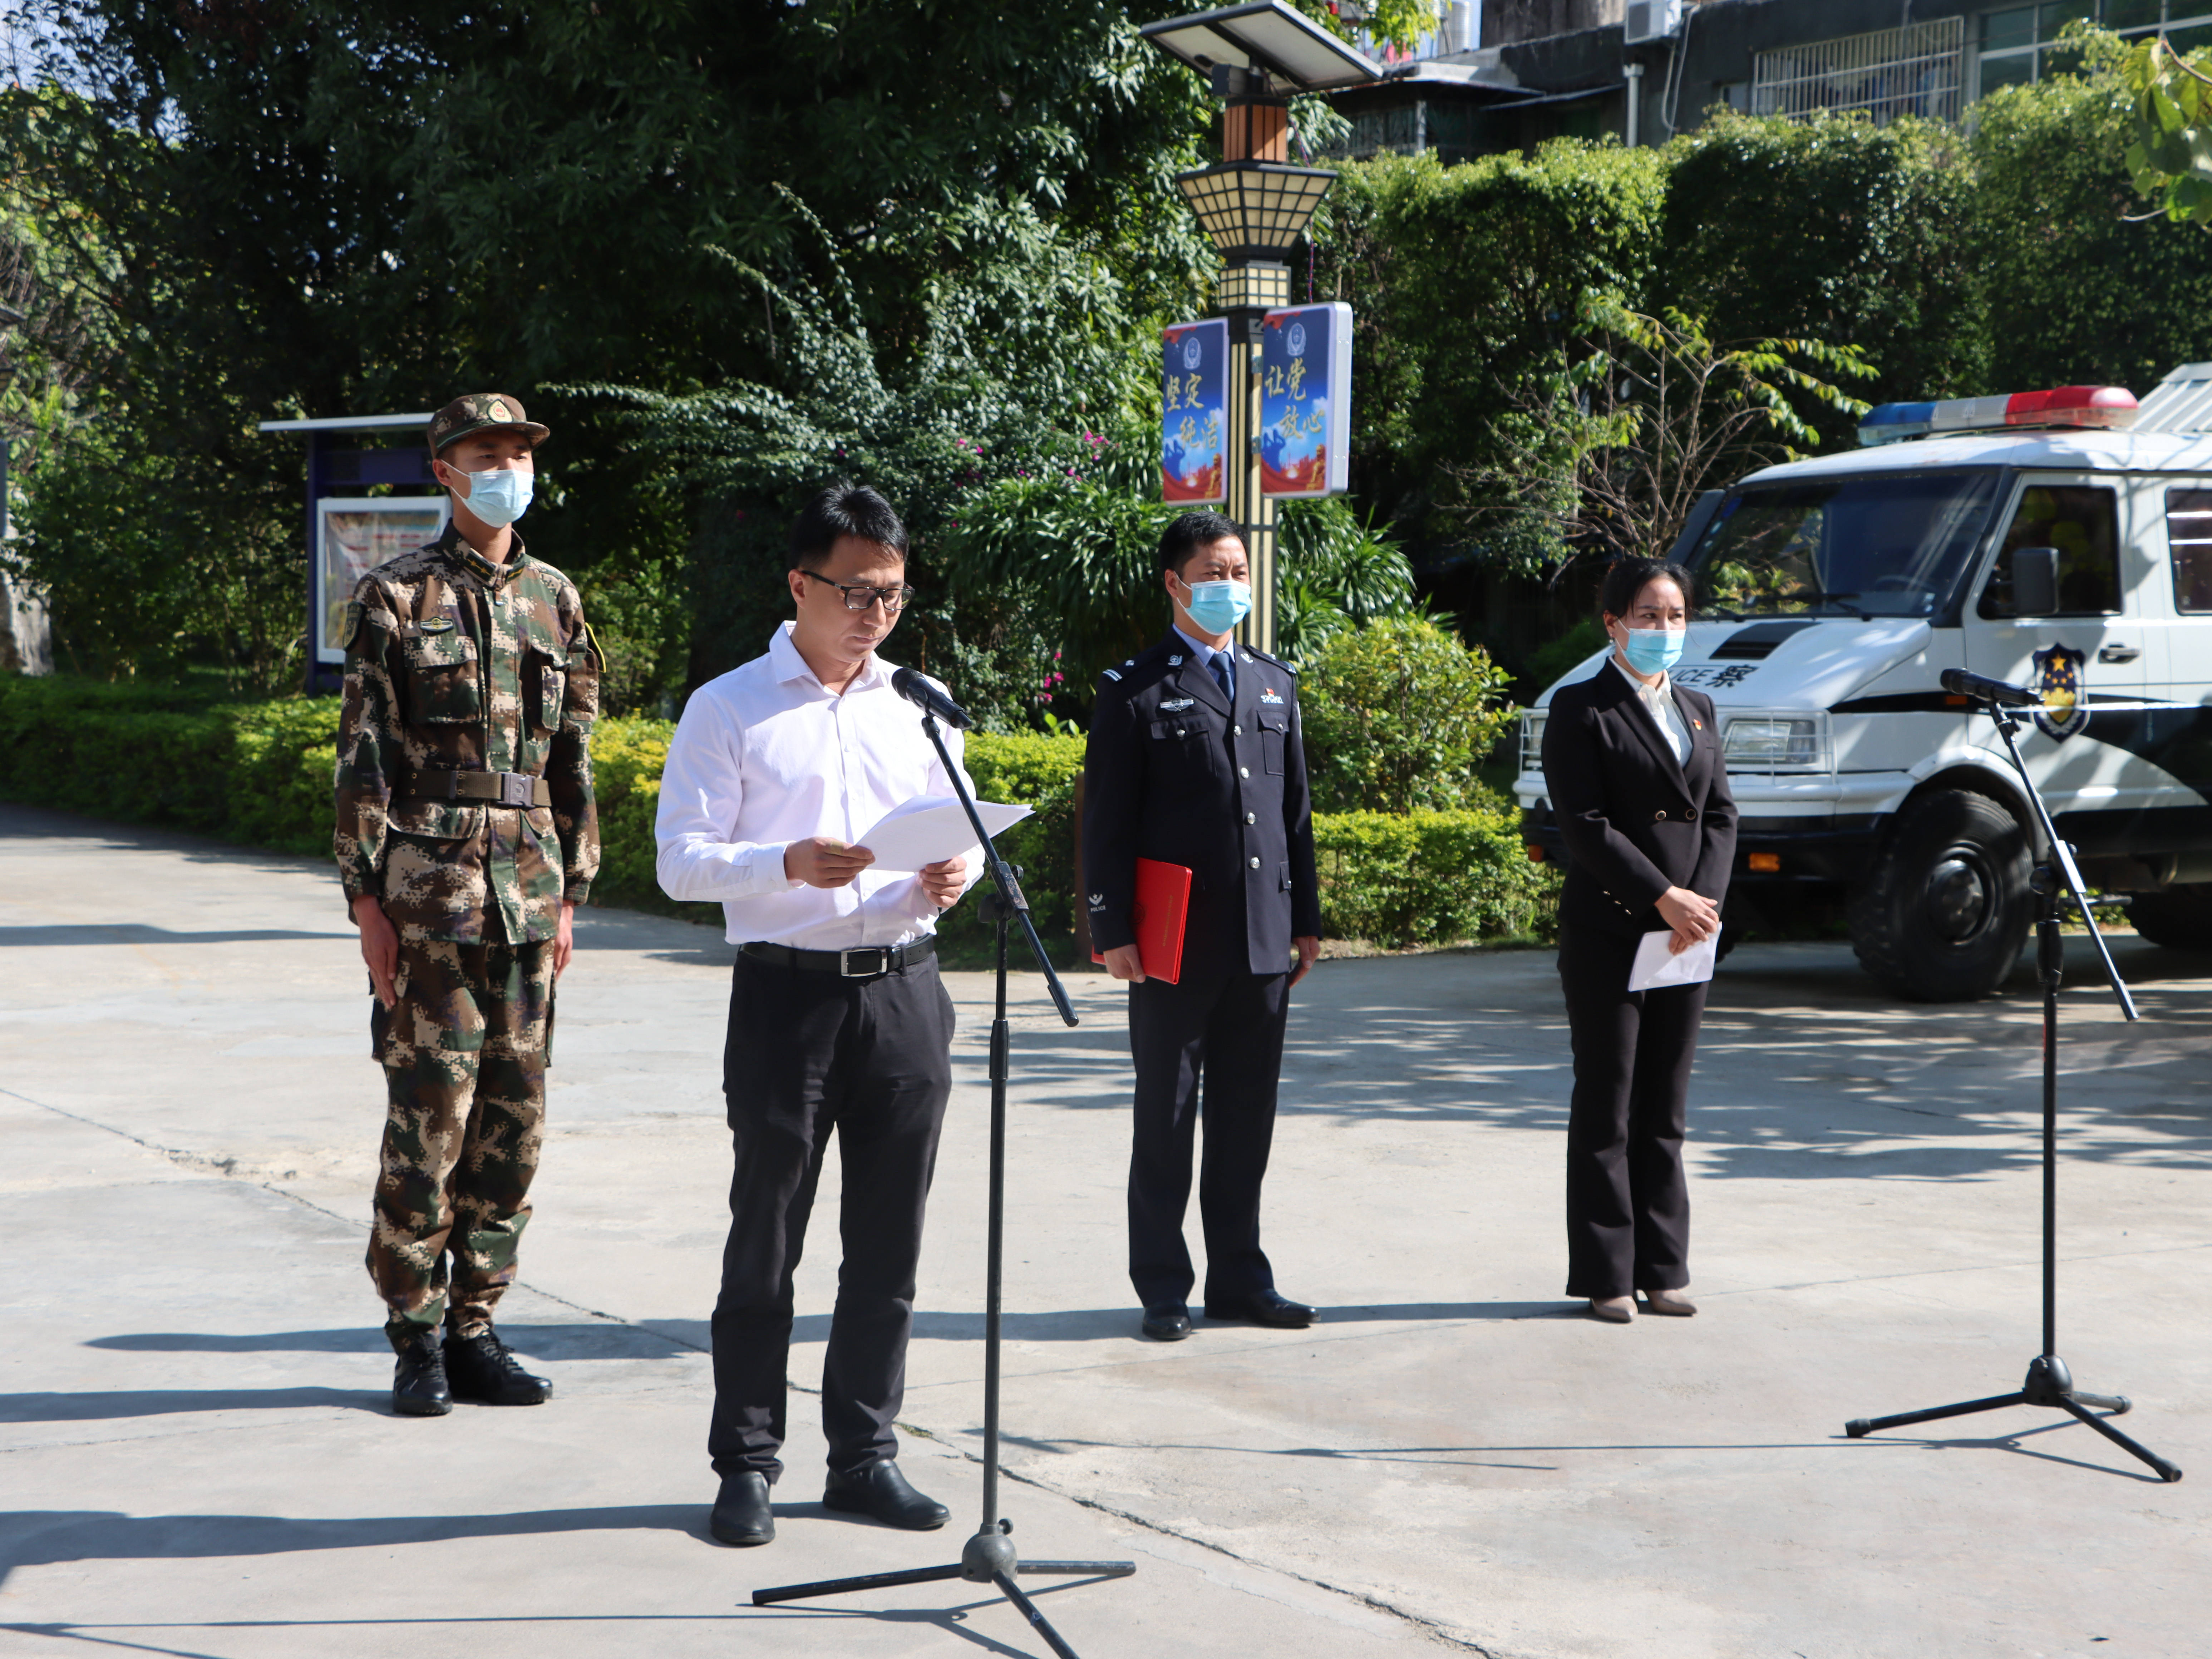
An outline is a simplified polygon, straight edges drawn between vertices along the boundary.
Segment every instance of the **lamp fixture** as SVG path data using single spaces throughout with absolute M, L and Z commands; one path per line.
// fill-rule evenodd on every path
M 1234 161 L 1176 175 L 1176 185 L 1224 260 L 1231 265 L 1256 260 L 1280 263 L 1286 260 L 1337 175 L 1332 171 L 1248 161 Z

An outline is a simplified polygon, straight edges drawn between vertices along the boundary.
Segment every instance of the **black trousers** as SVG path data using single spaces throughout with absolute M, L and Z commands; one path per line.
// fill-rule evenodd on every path
M 1626 988 L 1638 940 L 1577 929 L 1562 931 L 1559 963 L 1571 1030 L 1574 1073 L 1567 1146 L 1566 1202 L 1570 1297 L 1609 1297 L 1687 1285 L 1690 1206 L 1682 1159 L 1688 1085 L 1708 985 L 1674 986 L 1632 994 Z
M 1273 1285 L 1273 1272 L 1259 1241 L 1260 1194 L 1270 1152 L 1288 1007 L 1288 974 L 1256 975 L 1243 968 L 1188 968 L 1180 985 L 1152 978 L 1129 987 L 1128 1014 L 1135 1079 L 1133 1146 L 1127 1194 L 1130 1279 L 1142 1304 L 1187 1302 L 1195 1277 L 1182 1229 L 1190 1190 L 1194 1133 L 1202 1108 L 1206 1130 L 1199 1193 L 1206 1257 L 1206 1302 L 1238 1303 Z
M 823 1377 L 822 1408 L 830 1468 L 844 1474 L 896 1455 L 894 1423 L 902 1402 L 924 1214 L 950 1085 L 953 1011 L 933 957 L 874 980 L 851 980 L 739 957 L 734 969 L 723 1080 L 734 1151 L 730 1227 L 712 1333 L 715 1395 L 708 1452 L 718 1476 L 753 1470 L 776 1480 L 786 1433 L 787 1367 L 793 1318 L 793 1283 L 827 1144 L 835 1129 L 843 1182 L 839 1228 L 843 1252 Z

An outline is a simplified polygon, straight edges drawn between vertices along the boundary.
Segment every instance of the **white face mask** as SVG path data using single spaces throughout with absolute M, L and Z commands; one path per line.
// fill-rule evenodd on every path
M 494 469 L 475 473 L 462 472 L 457 466 L 451 470 L 469 481 L 469 489 L 464 498 L 471 514 L 494 528 L 503 527 L 517 520 L 529 508 L 534 491 L 534 473 L 517 468 Z

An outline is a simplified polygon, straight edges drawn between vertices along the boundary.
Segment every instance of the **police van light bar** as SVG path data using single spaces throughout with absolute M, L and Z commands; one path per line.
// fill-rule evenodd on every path
M 1862 445 L 1872 446 L 1935 434 L 1962 433 L 2019 428 L 2065 427 L 2124 429 L 2133 425 L 2138 415 L 2137 399 L 2123 387 L 2080 386 L 1979 398 L 1888 404 L 1875 407 L 1860 422 L 1859 436 Z

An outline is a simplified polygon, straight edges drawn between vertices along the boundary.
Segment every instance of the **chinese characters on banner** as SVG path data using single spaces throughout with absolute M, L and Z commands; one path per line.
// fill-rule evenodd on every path
M 1224 460 L 1227 430 L 1227 320 L 1215 319 L 1174 325 L 1162 331 L 1163 429 L 1161 455 L 1162 500 L 1171 502 L 1218 503 L 1227 500 Z
M 1262 332 L 1261 436 L 1263 495 L 1276 497 L 1317 497 L 1346 490 L 1348 473 L 1352 311 L 1347 304 L 1335 302 L 1267 312 Z

